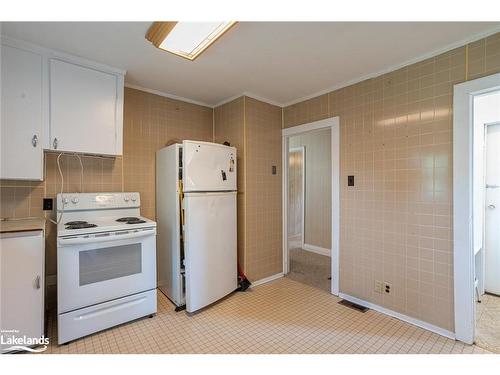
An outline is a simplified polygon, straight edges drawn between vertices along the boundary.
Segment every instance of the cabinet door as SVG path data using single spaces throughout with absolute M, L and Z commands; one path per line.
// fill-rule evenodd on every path
M 0 179 L 9 179 L 43 180 L 43 151 L 41 143 L 42 133 L 42 56 L 31 52 L 8 46 L 1 45 L 1 158 Z
M 19 332 L 3 333 L 5 343 L 7 334 L 17 337 L 25 336 L 33 338 L 40 338 L 43 334 L 44 320 L 44 306 L 43 301 L 44 279 L 43 275 L 44 265 L 44 244 L 43 231 L 8 233 L 0 234 L 0 258 L 1 276 L 0 280 L 1 312 L 0 330 L 15 330 Z
M 117 155 L 117 138 L 120 133 L 117 128 L 117 116 L 118 79 L 116 75 L 103 72 L 55 59 L 50 59 L 50 147 L 56 150 L 109 155 Z

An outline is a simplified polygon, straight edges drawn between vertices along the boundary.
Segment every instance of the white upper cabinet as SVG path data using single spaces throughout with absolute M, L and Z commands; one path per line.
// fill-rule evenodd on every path
M 125 71 L 7 37 L 1 35 L 1 68 L 0 179 L 43 180 L 43 150 L 116 156 L 122 154 L 123 132 L 123 103 Z
M 1 158 L 0 179 L 7 179 L 43 180 L 43 146 L 41 142 L 43 138 L 43 59 L 42 55 L 22 49 L 6 45 L 1 45 L 1 122 L 0 127 L 1 149 L 0 160 Z
M 116 74 L 58 59 L 51 58 L 49 62 L 50 108 L 50 142 L 49 147 L 53 150 L 108 155 L 122 155 L 123 107 L 123 75 Z

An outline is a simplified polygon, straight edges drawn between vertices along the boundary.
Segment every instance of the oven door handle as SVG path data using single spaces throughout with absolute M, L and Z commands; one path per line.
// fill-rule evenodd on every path
M 146 229 L 138 231 L 134 231 L 128 233 L 120 234 L 120 232 L 113 234 L 110 233 L 106 235 L 94 235 L 94 237 L 87 237 L 59 238 L 57 243 L 61 246 L 67 246 L 78 245 L 102 242 L 123 240 L 130 239 L 134 239 L 147 236 L 154 235 L 155 233 L 155 229 Z

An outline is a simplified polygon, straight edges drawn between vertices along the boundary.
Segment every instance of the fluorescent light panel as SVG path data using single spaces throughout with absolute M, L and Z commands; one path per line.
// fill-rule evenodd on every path
M 188 59 L 193 60 L 216 40 L 236 22 L 229 21 L 227 22 L 177 22 L 165 38 L 158 47 Z

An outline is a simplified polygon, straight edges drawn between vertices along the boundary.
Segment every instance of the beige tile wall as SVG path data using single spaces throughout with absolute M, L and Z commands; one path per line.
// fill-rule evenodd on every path
M 283 112 L 283 120 L 285 127 L 289 127 L 323 119 L 329 117 L 328 102 L 328 94 L 326 94 L 286 107 Z
M 500 32 L 482 40 L 384 75 L 326 94 L 328 101 L 328 116 L 340 116 L 341 190 L 340 287 L 343 292 L 450 330 L 454 329 L 453 315 L 452 200 L 452 90 L 454 84 L 500 71 Z M 325 118 L 324 94 L 322 96 L 284 108 L 284 126 L 288 127 Z M 385 280 L 393 284 L 393 296 L 384 296 L 373 291 L 375 280 Z M 347 187 L 347 175 L 355 175 L 356 187 Z
M 245 197 L 245 165 L 244 161 L 245 149 L 245 143 L 244 136 L 245 131 L 244 124 L 245 120 L 244 111 L 244 97 L 241 97 L 214 109 L 214 142 L 221 143 L 228 142 L 233 146 L 237 148 L 237 184 L 238 188 L 237 201 L 237 206 L 238 214 L 237 218 L 238 234 L 238 261 L 242 268 L 245 269 Z
M 282 272 L 282 191 L 281 140 L 282 112 L 281 108 L 245 96 L 246 180 L 246 249 L 245 258 L 247 275 L 252 280 L 258 280 Z M 277 174 L 272 175 L 272 166 L 276 166 Z
M 228 141 L 238 149 L 238 237 L 239 261 L 250 280 L 254 281 L 282 272 L 281 221 L 281 108 L 244 96 L 215 109 L 215 142 Z M 277 165 L 277 175 L 271 175 L 272 165 Z
M 181 141 L 185 139 L 207 141 L 213 141 L 213 114 L 211 108 L 201 106 L 179 101 L 156 95 L 132 89 L 126 87 L 124 106 L 124 163 L 123 174 L 125 191 L 138 191 L 141 195 L 141 210 L 143 215 L 151 219 L 155 219 L 155 154 L 157 150 L 165 146 L 168 142 L 176 140 Z

